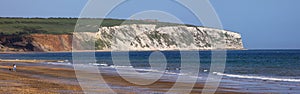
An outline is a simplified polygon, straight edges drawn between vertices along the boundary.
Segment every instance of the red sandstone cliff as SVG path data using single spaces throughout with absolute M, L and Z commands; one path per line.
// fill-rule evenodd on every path
M 0 51 L 3 52 L 27 52 L 31 51 L 38 52 L 59 51 L 71 51 L 72 49 L 72 35 L 63 34 L 63 35 L 42 34 L 30 34 L 32 35 L 13 36 L 0 36 Z

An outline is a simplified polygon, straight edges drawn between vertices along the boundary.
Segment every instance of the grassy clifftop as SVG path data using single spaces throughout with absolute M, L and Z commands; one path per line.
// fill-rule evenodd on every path
M 49 19 L 43 18 L 0 18 L 0 33 L 4 35 L 13 35 L 28 34 L 37 33 L 56 34 L 66 34 L 72 32 L 76 23 L 77 19 L 71 18 L 47 18 Z
M 34 34 L 71 34 L 74 30 L 76 23 L 78 19 L 76 18 L 9 18 L 3 17 L 1 18 L 0 19 L 0 35 L 15 35 Z M 163 22 L 152 21 L 140 20 L 134 20 L 114 19 L 104 19 L 101 25 L 102 26 L 108 26 L 106 27 L 116 26 L 122 24 L 156 24 L 160 26 L 168 26 L 181 25 L 183 24 L 178 24 Z M 84 18 L 86 19 L 90 19 L 87 21 L 99 21 L 97 19 L 93 20 L 92 18 Z

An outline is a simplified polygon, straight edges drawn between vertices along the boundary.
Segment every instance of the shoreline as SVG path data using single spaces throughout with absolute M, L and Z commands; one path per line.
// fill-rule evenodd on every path
M 181 49 L 176 49 L 172 50 L 130 50 L 126 51 L 122 50 L 114 50 L 116 51 L 110 50 L 86 50 L 70 51 L 56 51 L 36 52 L 31 51 L 25 52 L 0 52 L 0 54 L 17 54 L 15 53 L 21 54 L 34 53 L 32 54 L 37 53 L 64 53 L 79 52 L 126 52 L 130 51 L 137 52 L 146 52 L 161 51 L 220 51 L 218 50 L 225 51 L 223 50 L 228 51 L 238 51 L 249 50 L 247 49 L 205 49 L 207 50 L 203 49 L 205 50 L 199 49 L 201 50 L 197 49 L 199 50 L 195 49 L 191 49 L 189 50 L 185 49 L 179 50 Z
M 8 70 L 12 63 L 12 62 L 0 62 L 0 88 L 1 88 L 0 92 L 5 93 L 3 92 L 10 93 L 51 93 L 83 93 L 83 92 L 77 80 L 73 67 L 67 66 L 58 65 L 44 64 L 36 62 L 35 63 L 29 62 L 18 62 L 17 72 L 13 72 Z M 108 73 L 101 73 L 102 76 L 108 84 L 112 86 L 123 87 L 136 87 L 142 90 L 147 88 L 147 91 L 154 92 L 164 92 L 173 86 L 174 82 L 171 82 L 160 80 L 150 85 L 141 86 L 133 84 L 124 80 L 121 76 Z M 196 94 L 201 93 L 201 89 L 202 89 L 205 83 L 197 83 L 194 88 L 191 94 Z M 235 93 L 241 93 L 239 92 L 230 92 L 235 89 L 219 87 L 216 93 L 226 93 L 230 94 Z M 118 89 L 112 88 L 116 93 L 131 94 L 139 93 L 139 92 L 123 89 Z M 104 92 L 107 90 L 101 90 L 98 92 Z M 142 78 L 137 80 L 143 80 Z M 183 87 L 184 85 L 186 83 L 183 83 Z
M 4 59 L 3 60 L 1 59 L 0 58 L 0 62 L 18 62 L 22 63 L 23 62 L 30 63 L 34 63 L 47 62 L 65 62 L 62 60 L 18 60 Z
M 56 51 L 40 52 L 29 51 L 27 52 L 0 52 L 0 54 L 24 54 L 33 53 L 31 54 L 38 53 L 64 53 L 79 52 L 127 52 L 125 51 L 120 51 L 104 50 L 81 50 L 79 51 Z M 219 50 L 218 49 L 215 50 L 131 50 L 129 51 L 141 52 L 145 52 L 160 51 L 217 51 Z M 240 51 L 255 50 L 259 51 L 262 50 L 300 50 L 300 49 L 219 49 L 220 50 L 231 51 Z

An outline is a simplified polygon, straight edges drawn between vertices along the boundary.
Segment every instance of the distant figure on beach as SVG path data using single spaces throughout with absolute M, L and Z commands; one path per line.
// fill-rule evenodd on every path
M 13 64 L 13 66 L 12 71 L 16 72 L 16 64 Z

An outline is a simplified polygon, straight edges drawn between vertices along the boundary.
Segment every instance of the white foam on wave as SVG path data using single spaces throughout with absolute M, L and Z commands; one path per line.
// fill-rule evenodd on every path
M 138 71 L 153 72 L 157 72 L 161 73 L 162 71 L 157 70 L 153 69 L 134 69 Z
M 185 73 L 181 73 L 171 72 L 166 71 L 165 73 L 167 74 L 180 75 L 184 75 L 182 76 L 187 75 L 189 75 Z
M 186 76 L 189 74 L 184 73 L 180 73 L 165 71 L 153 69 L 139 68 L 134 68 L 134 70 L 138 71 L 151 72 L 162 73 L 174 75 L 179 75 Z M 111 65 L 108 67 L 122 69 L 127 70 L 127 68 L 133 68 L 133 66 L 121 66 Z
M 134 66 L 121 66 L 111 65 L 108 67 L 115 68 L 132 68 Z
M 184 76 L 189 74 L 183 73 L 179 73 L 167 71 L 165 70 L 166 71 L 162 70 L 150 69 L 136 69 L 134 70 L 141 71 L 149 72 L 162 73 L 174 75 L 181 75 Z
M 157 73 L 161 73 L 173 75 L 183 76 L 187 76 L 195 78 L 203 78 L 201 77 L 189 75 L 188 73 L 181 73 L 173 72 L 165 70 L 163 71 L 164 70 L 159 70 L 148 68 L 150 69 L 146 68 L 133 68 L 134 67 L 132 66 L 124 66 L 112 65 L 104 64 L 94 63 L 90 63 L 90 65 L 99 66 L 104 66 L 103 68 L 107 67 L 112 68 L 119 68 L 117 69 L 127 70 L 132 69 L 132 68 L 137 71 L 152 72 Z
M 104 64 L 94 63 L 90 63 L 90 65 L 99 66 L 108 66 L 108 64 Z
M 232 77 L 237 78 L 252 79 L 267 80 L 274 81 L 278 81 L 293 82 L 300 82 L 300 79 L 295 79 L 281 78 L 266 77 L 260 76 L 253 76 L 243 75 L 229 74 L 221 73 L 217 72 L 213 72 L 213 74 L 223 76 Z
M 46 62 L 47 64 L 58 65 L 72 65 L 72 63 L 68 62 L 64 63 L 60 62 Z

